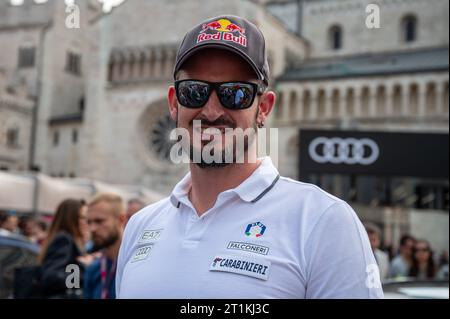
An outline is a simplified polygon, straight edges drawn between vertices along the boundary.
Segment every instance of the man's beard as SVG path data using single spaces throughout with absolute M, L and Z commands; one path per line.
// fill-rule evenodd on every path
M 113 245 L 118 241 L 120 236 L 118 231 L 115 231 L 109 234 L 109 236 L 105 239 L 100 241 L 96 241 L 95 237 L 93 237 L 93 244 L 94 242 L 93 250 L 96 251 L 102 249 L 107 248 Z
M 233 141 L 230 146 L 225 146 L 222 150 L 220 156 L 220 161 L 216 162 L 214 160 L 210 162 L 205 161 L 202 155 L 203 147 L 197 148 L 194 147 L 191 140 L 189 154 L 190 159 L 192 163 L 194 163 L 199 167 L 203 169 L 208 168 L 222 168 L 231 164 L 238 162 L 238 159 L 243 159 L 248 152 L 249 147 L 255 142 L 255 140 L 257 129 L 257 125 L 256 120 L 259 113 L 259 109 L 258 109 L 252 125 L 253 133 L 248 136 L 244 136 L 244 144 L 242 150 L 237 147 L 234 137 L 233 136 Z M 193 126 L 193 121 L 196 120 L 202 120 L 202 125 L 206 125 L 213 127 L 223 125 L 234 130 L 236 129 L 236 124 L 227 119 L 220 118 L 213 122 L 204 119 L 198 118 L 191 121 L 190 125 Z M 229 158 L 229 154 L 232 154 L 233 158 L 231 162 L 226 160 Z M 178 128 L 178 120 L 176 124 Z M 214 152 L 214 148 L 210 151 Z M 213 153 L 209 155 L 213 157 Z M 200 158 L 200 162 L 196 161 Z

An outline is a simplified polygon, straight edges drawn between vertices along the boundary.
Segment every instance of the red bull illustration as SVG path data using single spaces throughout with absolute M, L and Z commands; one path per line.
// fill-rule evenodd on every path
M 197 39 L 197 43 L 205 41 L 227 41 L 236 43 L 241 45 L 245 47 L 247 46 L 247 39 L 245 36 L 245 29 L 241 27 L 227 19 L 221 19 L 219 20 L 210 22 L 202 25 L 202 29 Z M 206 31 L 216 31 L 216 33 L 206 33 Z
M 245 29 L 244 29 L 233 23 L 231 23 L 225 28 L 231 32 L 233 32 L 238 31 L 243 37 L 245 33 Z
M 214 22 L 206 23 L 208 24 L 203 24 L 202 29 L 202 33 L 208 30 L 217 30 L 221 28 L 222 28 L 222 26 L 219 22 L 215 21 Z

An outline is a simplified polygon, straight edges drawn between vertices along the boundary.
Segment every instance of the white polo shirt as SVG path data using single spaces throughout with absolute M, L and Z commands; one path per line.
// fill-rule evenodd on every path
M 280 177 L 269 157 L 265 157 L 252 175 L 236 188 L 220 193 L 214 206 L 199 218 L 187 196 L 191 183 L 190 172 L 175 187 L 170 197 L 145 208 L 133 216 L 127 225 L 118 258 L 116 285 L 118 298 L 168 298 L 172 299 L 255 298 L 379 298 L 383 296 L 377 266 L 365 230 L 352 208 L 345 202 L 325 192 L 316 186 Z

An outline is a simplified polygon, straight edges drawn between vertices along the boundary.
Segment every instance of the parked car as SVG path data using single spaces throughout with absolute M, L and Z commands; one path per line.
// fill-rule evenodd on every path
M 29 242 L 25 237 L 19 235 L 11 234 L 7 235 L 1 234 L 0 237 L 0 299 L 10 298 L 12 297 L 14 281 L 14 275 L 17 268 L 33 266 L 37 264 L 37 257 L 39 253 L 39 246 Z
M 449 282 L 444 280 L 432 280 L 422 281 L 414 280 L 410 278 L 407 278 L 401 281 L 392 281 L 384 283 L 383 286 L 384 294 L 386 299 L 449 299 Z

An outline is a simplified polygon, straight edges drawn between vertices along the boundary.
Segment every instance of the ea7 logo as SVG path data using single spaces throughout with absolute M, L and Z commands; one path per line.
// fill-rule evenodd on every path
M 141 235 L 139 238 L 139 243 L 149 242 L 153 241 L 157 241 L 160 237 L 163 229 L 158 229 L 154 230 L 145 230 Z

